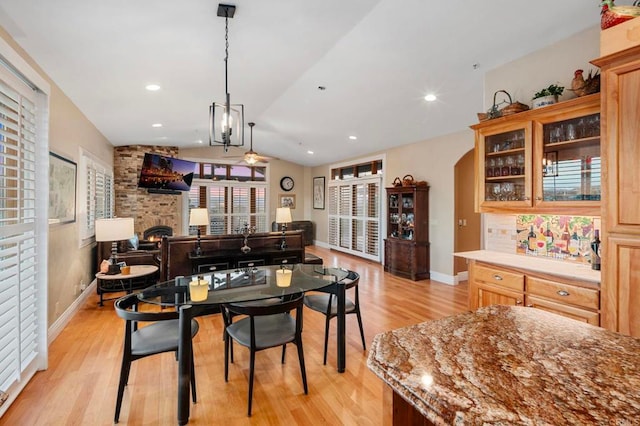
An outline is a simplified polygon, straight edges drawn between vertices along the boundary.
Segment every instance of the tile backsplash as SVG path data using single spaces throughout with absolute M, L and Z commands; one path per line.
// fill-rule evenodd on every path
M 600 217 L 545 215 L 509 215 L 485 214 L 484 234 L 485 248 L 489 250 L 526 255 L 548 257 L 567 261 L 588 263 L 590 258 L 590 243 L 594 236 L 594 229 L 600 229 Z

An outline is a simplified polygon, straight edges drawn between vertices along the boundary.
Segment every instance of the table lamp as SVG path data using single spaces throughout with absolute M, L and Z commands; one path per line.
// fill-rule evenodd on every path
M 95 222 L 95 237 L 97 242 L 112 242 L 112 248 L 109 268 L 106 274 L 111 275 L 120 274 L 120 267 L 117 263 L 117 242 L 131 238 L 135 235 L 134 228 L 134 218 L 109 218 L 107 219 L 97 219 Z
M 292 222 L 291 211 L 289 207 L 276 208 L 276 217 L 275 222 L 282 225 L 282 237 L 280 245 L 280 250 L 285 250 L 287 247 L 285 235 L 286 229 L 286 224 Z
M 195 255 L 199 256 L 202 254 L 201 245 L 201 231 L 200 227 L 205 226 L 209 224 L 209 217 L 207 208 L 194 208 L 190 210 L 189 226 L 197 226 L 197 240 L 195 252 L 194 251 Z

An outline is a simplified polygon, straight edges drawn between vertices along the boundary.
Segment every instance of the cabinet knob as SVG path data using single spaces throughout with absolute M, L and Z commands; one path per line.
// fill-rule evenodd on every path
M 561 290 L 557 291 L 557 293 L 560 297 L 561 296 L 565 297 L 570 295 L 570 293 L 564 290 Z
M 528 304 L 525 306 L 532 308 L 535 306 L 532 304 Z
M 217 267 L 216 266 L 213 266 L 209 267 L 210 272 L 211 271 L 213 271 L 217 270 Z
M 504 279 L 499 275 L 497 274 L 494 274 L 493 277 L 495 280 L 500 281 Z
M 530 200 L 530 197 L 526 196 L 525 197 L 524 195 L 523 200 L 528 201 Z
M 537 198 L 536 196 L 536 201 L 541 201 L 544 199 L 542 197 L 538 196 Z
M 515 304 L 516 302 L 516 306 L 517 305 L 519 306 L 523 304 L 524 303 L 520 300 L 516 300 Z
M 288 260 L 287 259 L 283 259 L 281 263 L 284 264 L 288 263 Z

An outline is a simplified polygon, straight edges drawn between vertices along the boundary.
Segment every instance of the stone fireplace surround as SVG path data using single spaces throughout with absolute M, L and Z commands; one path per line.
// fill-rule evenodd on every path
M 134 229 L 140 239 L 144 239 L 144 231 L 155 226 L 166 226 L 172 228 L 175 234 L 180 234 L 180 219 L 181 199 L 180 195 L 156 194 L 148 193 L 146 189 L 139 189 L 137 185 L 142 164 L 145 153 L 154 153 L 171 157 L 177 157 L 179 152 L 178 147 L 137 145 L 119 146 L 114 148 L 114 178 L 115 200 L 115 216 L 120 217 L 134 217 Z

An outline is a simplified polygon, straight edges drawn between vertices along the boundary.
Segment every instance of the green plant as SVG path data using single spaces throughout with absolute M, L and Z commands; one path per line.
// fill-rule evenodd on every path
M 564 88 L 563 86 L 559 86 L 555 84 L 553 84 L 537 92 L 533 95 L 533 99 L 534 99 L 546 96 L 553 96 L 557 97 L 562 95 Z

